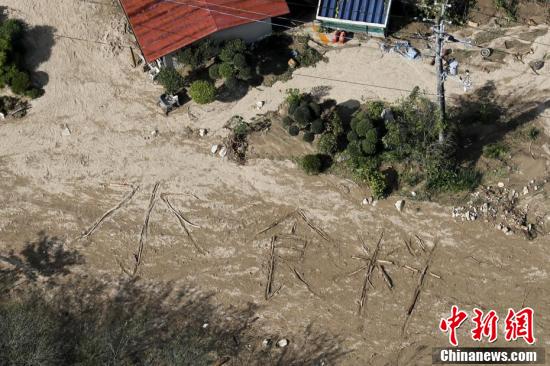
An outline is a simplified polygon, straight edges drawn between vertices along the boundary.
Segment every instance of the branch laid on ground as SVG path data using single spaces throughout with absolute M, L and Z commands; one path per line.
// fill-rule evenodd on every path
M 426 252 L 426 247 L 423 240 L 417 235 L 415 233 L 415 237 L 416 237 L 423 252 Z
M 359 303 L 358 314 L 361 315 L 365 304 L 367 299 L 369 284 L 372 285 L 371 277 L 376 264 L 380 249 L 384 233 L 383 230 L 378 241 L 372 257 L 368 265 L 367 270 L 367 274 L 366 274 L 362 289 L 361 296 Z
M 394 262 L 396 261 L 382 260 L 378 260 L 377 262 L 379 263 L 393 265 L 403 268 L 416 273 L 419 273 L 420 271 L 419 269 L 412 267 L 408 265 L 404 265 Z M 442 277 L 432 272 L 428 271 L 428 273 L 427 274 L 435 278 L 440 279 Z
M 325 240 L 328 242 L 331 242 L 330 237 L 324 231 L 313 224 L 307 217 L 303 211 L 304 210 L 298 209 L 297 211 L 307 225 L 311 228 Z
M 136 185 L 129 194 L 126 195 L 122 201 L 121 201 L 115 206 L 107 211 L 97 220 L 87 230 L 83 232 L 81 236 L 76 239 L 79 240 L 88 237 L 93 234 L 93 233 L 101 224 L 105 220 L 111 216 L 115 212 L 131 200 L 140 187 Z
M 385 282 L 390 290 L 392 290 L 394 285 L 393 286 L 393 281 L 385 269 L 383 265 L 379 264 L 377 266 L 381 272 L 385 281 Z
M 412 251 L 411 243 L 411 239 L 407 240 L 403 239 L 405 240 L 403 240 L 409 253 L 412 255 L 410 256 L 416 256 L 413 250 Z
M 135 265 L 131 276 L 135 276 L 141 264 L 144 247 L 147 238 L 148 232 L 149 221 L 151 213 L 155 203 L 157 191 L 160 183 L 156 182 L 154 186 L 153 191 L 152 191 L 148 208 L 142 228 L 140 235 L 140 239 L 137 254 L 134 254 L 135 258 Z
M 417 286 L 416 287 L 410 304 L 407 310 L 405 319 L 402 330 L 402 334 L 404 334 L 412 314 L 415 308 L 418 301 L 425 282 L 426 275 L 429 271 L 428 270 L 432 260 L 435 250 L 437 246 L 437 242 L 434 242 L 434 245 L 429 255 L 425 265 L 423 269 L 420 274 Z
M 311 289 L 311 287 L 308 282 L 304 279 L 303 275 L 301 275 L 294 267 L 290 267 L 292 268 L 292 270 L 299 281 L 303 283 L 305 285 L 309 292 L 318 297 L 319 297 L 319 295 Z
M 280 224 L 280 223 L 284 221 L 295 213 L 294 209 L 293 211 L 290 212 L 279 218 L 265 228 L 261 230 L 255 234 L 256 236 L 261 234 L 264 233 Z
M 197 228 L 200 228 L 200 226 L 196 224 L 193 223 L 184 217 L 181 211 L 175 209 L 168 199 L 166 194 L 162 193 L 160 197 L 165 203 L 168 207 L 179 220 L 184 222 L 190 226 Z
M 265 300 L 269 300 L 274 294 L 272 292 L 273 278 L 275 266 L 275 246 L 276 236 L 272 236 L 270 244 L 270 255 L 268 263 L 268 276 L 265 291 Z
M 164 194 L 161 194 L 160 196 L 162 200 L 168 208 L 174 215 L 177 218 L 180 225 L 194 246 L 200 254 L 204 255 L 208 253 L 208 251 L 200 246 L 194 239 L 190 232 L 185 225 L 186 223 L 198 228 L 199 226 L 192 223 L 184 218 L 180 211 L 176 210 L 171 204 Z

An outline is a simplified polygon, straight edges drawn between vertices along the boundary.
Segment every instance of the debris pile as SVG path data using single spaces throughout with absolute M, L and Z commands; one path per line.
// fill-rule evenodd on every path
M 503 184 L 499 183 L 497 187 L 483 187 L 477 191 L 471 194 L 470 199 L 465 206 L 454 207 L 452 211 L 452 217 L 458 219 L 465 221 L 474 221 L 478 219 L 483 219 L 487 222 L 493 222 L 496 229 L 508 235 L 523 233 L 528 240 L 534 239 L 537 235 L 537 223 L 528 221 L 528 205 L 524 208 L 519 206 L 519 202 L 520 196 L 524 196 L 542 190 L 547 179 L 539 182 L 532 180 L 525 186 L 524 186 L 521 193 L 513 189 L 505 188 Z

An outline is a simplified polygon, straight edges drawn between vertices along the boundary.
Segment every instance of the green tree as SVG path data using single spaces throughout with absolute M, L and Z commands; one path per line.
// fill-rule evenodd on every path
M 320 154 L 309 154 L 302 157 L 299 162 L 301 167 L 307 174 L 312 175 L 316 175 L 322 172 L 323 163 L 322 162 L 322 158 Z
M 190 96 L 196 103 L 201 104 L 207 104 L 213 102 L 215 99 L 216 94 L 216 90 L 214 86 L 211 82 L 204 80 L 197 80 L 191 84 L 189 91 Z
M 174 69 L 169 67 L 165 67 L 160 70 L 157 79 L 164 88 L 167 94 L 175 94 L 179 92 L 184 88 L 185 84 L 185 79 Z

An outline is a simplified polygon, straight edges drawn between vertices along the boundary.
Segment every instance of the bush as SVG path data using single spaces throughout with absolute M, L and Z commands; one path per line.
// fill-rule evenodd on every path
M 371 121 L 367 119 L 364 119 L 357 121 L 355 125 L 355 130 L 356 134 L 360 137 L 365 137 L 369 131 L 374 129 L 374 127 Z
M 307 142 L 311 143 L 313 142 L 315 137 L 314 133 L 310 132 L 305 132 L 303 136 L 303 140 Z
M 216 90 L 214 86 L 211 82 L 204 80 L 199 80 L 192 83 L 189 90 L 189 94 L 194 101 L 199 104 L 206 104 L 211 102 L 215 100 Z
M 345 131 L 344 125 L 337 111 L 333 111 L 328 118 L 329 122 L 327 127 L 329 131 L 337 137 L 343 134 Z
M 377 152 L 378 138 L 376 128 L 375 130 L 374 128 L 367 131 L 365 138 L 361 143 L 361 147 L 363 151 L 366 155 L 373 155 Z
M 386 195 L 388 190 L 388 185 L 385 177 L 383 173 L 378 170 L 370 170 L 367 174 L 367 178 L 368 184 L 372 194 L 377 198 L 380 198 Z
M 385 106 L 383 102 L 379 101 L 370 101 L 372 102 L 367 102 L 366 107 L 367 114 L 369 119 L 373 121 L 377 121 L 382 119 L 382 117 L 381 116 L 384 110 Z
M 291 125 L 290 127 L 289 125 L 288 131 L 291 136 L 296 136 L 298 135 L 300 131 L 299 127 L 295 125 Z
M 529 139 L 534 141 L 535 140 L 539 137 L 540 133 L 540 131 L 539 129 L 535 127 L 531 127 L 527 132 L 527 135 Z
M 247 60 L 246 62 L 246 57 L 242 54 L 240 53 L 238 53 L 234 55 L 233 59 L 233 63 L 235 67 L 239 70 L 241 70 L 248 67 Z
M 311 127 L 310 128 L 311 132 L 315 134 L 319 134 L 323 133 L 325 128 L 324 125 L 323 121 L 321 119 L 317 119 L 311 123 Z
M 167 67 L 163 67 L 160 71 L 157 77 L 157 79 L 164 88 L 167 93 L 172 95 L 177 93 L 182 90 L 185 85 L 185 80 L 175 69 Z
M 189 47 L 184 49 L 177 53 L 176 58 L 177 61 L 182 64 L 187 65 L 191 67 L 191 69 L 195 69 L 199 67 L 202 62 L 200 58 L 200 56 L 193 47 Z
M 15 73 L 15 74 L 11 79 L 11 88 L 12 90 L 15 94 L 24 95 L 26 91 L 27 91 L 31 88 L 31 84 L 30 77 L 27 72 L 21 71 L 19 71 Z
M 338 150 L 338 143 L 337 138 L 334 134 L 330 133 L 324 133 L 320 138 L 318 142 L 318 148 L 319 152 L 324 154 L 331 155 L 335 154 Z
M 479 184 L 481 179 L 481 175 L 473 169 L 454 168 L 456 169 L 441 169 L 437 170 L 431 169 L 427 172 L 427 177 L 426 186 L 427 190 L 435 193 L 442 192 L 449 192 L 470 191 L 476 188 Z
M 301 167 L 307 174 L 311 175 L 315 175 L 321 173 L 323 165 L 322 158 L 321 154 L 308 154 L 301 158 L 299 162 Z
M 219 72 L 220 76 L 226 79 L 230 78 L 234 76 L 235 76 L 235 71 L 233 65 L 227 62 L 225 62 L 219 65 Z
M 219 64 L 213 64 L 208 70 L 210 78 L 214 80 L 218 80 L 221 77 L 219 69 L 220 68 Z
M 282 123 L 284 127 L 289 127 L 294 121 L 288 116 L 286 116 L 282 119 Z
M 239 69 L 237 75 L 239 79 L 244 80 L 248 80 L 252 79 L 253 75 L 253 72 L 251 67 L 246 66 L 246 67 Z
M 490 144 L 483 147 L 483 156 L 493 159 L 500 159 L 505 158 L 509 150 L 508 146 L 505 145 L 501 143 L 492 143 L 494 144 Z
M 315 117 L 320 117 L 321 115 L 321 108 L 319 104 L 314 102 L 310 102 L 309 105 L 308 105 Z
M 238 79 L 234 77 L 229 77 L 231 78 L 227 78 L 224 83 L 225 87 L 229 89 L 230 91 L 234 91 L 237 90 L 240 84 L 239 80 Z
M 357 141 L 359 138 L 357 134 L 352 130 L 347 133 L 347 140 L 350 142 Z
M 299 106 L 294 113 L 294 118 L 299 125 L 304 126 L 310 123 L 312 118 L 311 112 L 309 108 L 306 106 Z
M 225 62 L 233 62 L 234 57 L 238 53 L 242 53 L 246 51 L 246 45 L 243 40 L 239 39 L 235 39 L 227 42 L 222 49 L 219 55 L 220 59 Z

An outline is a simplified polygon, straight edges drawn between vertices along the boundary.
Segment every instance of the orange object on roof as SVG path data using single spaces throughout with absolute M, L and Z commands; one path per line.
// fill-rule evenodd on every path
M 147 63 L 157 59 L 221 30 L 286 14 L 290 11 L 285 0 L 119 0 L 127 16 Z

